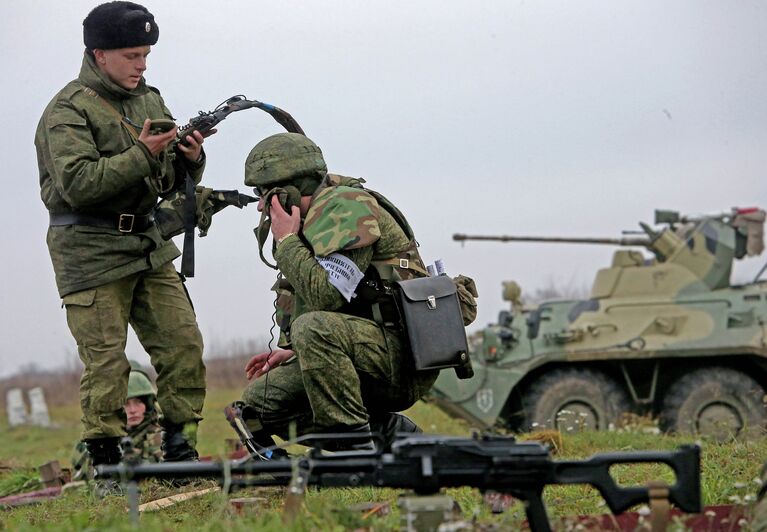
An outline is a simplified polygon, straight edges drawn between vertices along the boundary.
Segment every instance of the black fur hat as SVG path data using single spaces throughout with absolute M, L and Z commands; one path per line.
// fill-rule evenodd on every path
M 145 7 L 135 3 L 126 1 L 113 1 L 96 6 L 83 21 L 84 44 L 88 50 L 101 49 L 105 50 L 149 45 L 153 45 L 157 42 L 159 35 L 159 29 L 152 14 Z

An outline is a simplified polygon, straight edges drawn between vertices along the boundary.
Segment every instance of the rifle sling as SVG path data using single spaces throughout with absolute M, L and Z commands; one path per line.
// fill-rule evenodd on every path
M 184 230 L 184 241 L 181 265 L 181 274 L 186 277 L 194 277 L 194 270 L 195 266 L 194 259 L 194 232 L 196 224 L 196 207 L 195 184 L 185 164 L 178 165 L 184 169 L 185 191 L 185 195 L 183 212 Z
M 87 86 L 83 86 L 83 92 L 89 96 L 94 97 L 101 105 L 118 119 L 121 124 L 127 131 L 131 137 L 136 142 L 138 142 L 139 135 L 134 127 L 126 121 L 126 117 L 120 113 L 117 109 L 101 96 L 93 89 Z

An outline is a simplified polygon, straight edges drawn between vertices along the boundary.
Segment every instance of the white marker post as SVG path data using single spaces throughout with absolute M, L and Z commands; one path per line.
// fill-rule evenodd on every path
M 18 388 L 14 388 L 7 391 L 6 402 L 9 426 L 14 427 L 25 424 L 27 421 L 26 407 L 23 399 L 22 390 Z
M 30 406 L 30 422 L 35 425 L 47 428 L 51 427 L 51 423 L 48 408 L 44 396 L 43 388 L 37 387 L 29 390 L 28 394 Z

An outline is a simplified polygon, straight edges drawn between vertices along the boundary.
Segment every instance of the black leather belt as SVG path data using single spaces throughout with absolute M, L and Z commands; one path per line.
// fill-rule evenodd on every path
M 50 226 L 58 226 L 79 225 L 95 227 L 99 227 L 118 230 L 123 233 L 134 233 L 143 232 L 150 228 L 154 222 L 154 215 L 151 213 L 147 214 L 117 213 L 92 214 L 78 213 L 50 213 Z

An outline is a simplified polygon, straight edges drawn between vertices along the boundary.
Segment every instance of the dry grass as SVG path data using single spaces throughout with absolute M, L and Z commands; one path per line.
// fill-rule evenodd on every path
M 239 515 L 233 510 L 225 494 L 212 494 L 142 517 L 141 530 L 280 530 L 341 530 L 368 526 L 372 530 L 396 530 L 399 526 L 399 513 L 396 507 L 399 491 L 371 488 L 310 490 L 296 520 L 289 527 L 282 523 L 283 488 L 260 488 L 238 492 L 234 497 L 258 496 L 267 500 Z M 34 475 L 34 468 L 51 459 L 58 459 L 65 465 L 79 430 L 77 405 L 52 406 L 52 417 L 58 428 L 47 430 L 31 427 L 8 430 L 4 418 L 0 422 L 0 462 L 14 467 L 12 471 L 0 471 L 0 487 L 19 486 Z M 103 501 L 94 500 L 83 490 L 47 503 L 0 512 L 0 530 L 92 530 L 97 529 L 130 530 L 124 498 L 110 497 Z M 767 438 L 755 441 L 719 443 L 702 441 L 703 492 L 706 504 L 749 503 L 758 487 L 754 481 L 761 463 L 767 455 Z M 558 448 L 556 459 L 581 459 L 597 452 L 621 450 L 668 449 L 690 442 L 690 438 L 652 434 L 644 423 L 638 423 L 619 432 L 546 435 L 546 441 L 555 442 Z M 200 432 L 200 452 L 217 456 L 224 451 L 224 438 L 235 437 L 222 414 L 223 407 L 239 396 L 239 388 L 209 391 Z M 550 514 L 556 516 L 605 513 L 604 504 L 596 491 L 588 486 L 551 486 L 543 492 Z M 502 515 L 492 515 L 478 491 L 468 488 L 446 490 L 459 503 L 464 518 L 510 530 L 518 529 L 524 517 L 523 507 L 517 503 Z M 445 434 L 466 435 L 470 429 L 463 422 L 452 419 L 431 405 L 419 403 L 408 412 L 426 431 Z M 642 485 L 655 478 L 673 479 L 667 467 L 653 464 L 634 467 L 619 467 L 613 472 L 623 485 Z M 348 509 L 351 505 L 370 501 L 387 502 L 393 510 L 389 516 L 363 518 L 363 514 Z M 142 503 L 180 491 L 155 482 L 142 484 Z M 203 483 L 184 490 L 198 489 L 210 485 Z

